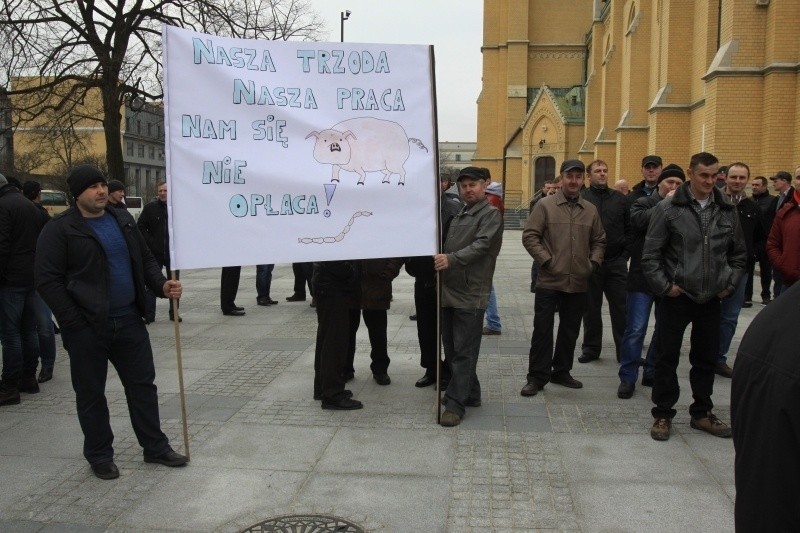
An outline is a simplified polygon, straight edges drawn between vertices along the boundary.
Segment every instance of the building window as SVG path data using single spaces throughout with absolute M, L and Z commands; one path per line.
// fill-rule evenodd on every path
M 127 142 L 126 145 L 126 152 L 128 156 L 133 156 L 134 154 L 134 146 L 132 142 Z
M 144 146 L 143 144 L 139 144 L 138 147 L 138 157 L 143 158 L 144 158 L 145 155 L 144 150 Z
M 152 136 L 152 123 L 150 123 L 148 122 L 146 126 L 147 126 L 147 134 L 148 136 Z
M 161 175 L 160 170 L 156 170 L 155 173 L 156 182 L 157 181 L 159 181 L 161 177 Z
M 456 162 L 460 162 L 461 160 L 461 154 L 455 154 L 455 160 Z
M 149 159 L 155 159 L 155 147 L 153 146 L 149 146 Z
M 164 150 L 161 148 L 159 148 L 159 160 L 164 160 Z
M 137 125 L 136 129 L 138 134 L 141 134 L 142 130 L 141 120 L 137 120 Z
M 145 175 L 146 183 L 148 183 L 150 182 L 151 172 L 148 168 L 145 172 Z
M 134 173 L 135 175 L 135 179 L 138 181 L 140 179 L 141 175 L 141 170 L 140 168 L 136 168 Z

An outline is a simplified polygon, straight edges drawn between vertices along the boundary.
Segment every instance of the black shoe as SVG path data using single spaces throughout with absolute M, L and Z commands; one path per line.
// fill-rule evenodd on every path
M 748 300 L 749 301 L 744 301 L 742 305 L 743 308 L 752 308 L 753 306 L 753 305 L 752 301 Z
M 534 396 L 538 393 L 539 388 L 537 384 L 533 382 L 529 382 L 521 389 L 520 394 L 527 397 Z
M 346 388 L 343 392 L 344 397 L 348 398 L 352 398 L 353 394 L 351 390 L 347 389 Z M 322 400 L 322 394 L 320 393 L 314 393 L 313 399 L 317 401 Z
M 551 376 L 550 383 L 557 384 L 566 387 L 574 389 L 579 389 L 583 387 L 583 383 L 575 379 L 569 374 L 564 374 L 560 376 Z
M 11 386 L 10 383 L 4 382 L 0 384 L 0 406 L 9 405 L 15 405 L 20 403 L 20 396 L 18 388 L 15 386 Z
M 584 353 L 578 358 L 578 363 L 588 363 L 599 359 L 599 355 L 595 355 Z
M 36 378 L 35 371 L 32 375 L 23 377 L 19 379 L 18 388 L 19 392 L 31 394 L 35 394 L 40 392 L 40 388 Z
M 385 386 L 390 384 L 391 380 L 389 376 L 385 373 L 381 374 L 373 374 L 373 378 L 378 385 L 380 385 Z
M 419 388 L 423 388 L 435 384 L 436 380 L 435 377 L 428 374 L 426 374 L 415 383 L 415 387 Z
M 647 387 L 652 387 L 653 385 L 654 378 L 652 377 L 647 377 L 643 376 L 641 383 L 642 386 Z
M 51 380 L 53 376 L 53 368 L 48 368 L 42 367 L 39 374 L 38 379 L 38 383 L 44 383 Z
M 410 320 L 415 321 L 417 320 L 417 314 L 412 314 L 414 315 L 410 315 L 409 318 Z
M 151 323 L 155 322 L 155 317 L 145 317 L 144 320 L 145 324 L 148 325 Z
M 341 378 L 346 382 L 348 382 L 354 379 L 354 372 L 342 372 L 341 374 Z
M 312 297 L 312 300 L 310 304 L 310 307 L 315 308 L 317 307 L 316 299 Z
M 257 304 L 263 306 L 267 306 L 274 305 L 278 304 L 278 302 L 274 300 L 273 300 L 269 297 L 258 297 L 257 300 Z
M 621 382 L 618 388 L 617 394 L 618 398 L 623 399 L 627 399 L 631 398 L 635 389 L 635 383 L 629 382 Z
M 225 311 L 222 311 L 223 315 L 230 316 L 243 316 L 246 314 L 244 310 L 239 308 L 240 309 L 233 309 Z
M 177 467 L 184 466 L 187 462 L 187 458 L 184 456 L 172 450 L 168 450 L 167 452 L 157 456 L 150 456 L 144 455 L 144 462 L 149 463 L 156 463 L 171 467 Z
M 345 397 L 335 401 L 331 401 L 323 400 L 321 406 L 322 409 L 327 410 L 355 410 L 363 408 L 363 404 L 360 401 Z
M 175 318 L 174 319 L 174 314 L 171 313 L 169 316 L 169 320 L 174 322 Z M 182 317 L 179 316 L 178 318 L 178 322 L 182 322 Z
M 239 306 L 234 305 L 232 308 L 234 310 L 240 311 L 244 311 L 244 308 Z
M 306 296 L 304 295 L 293 294 L 292 296 L 288 297 L 286 297 L 286 301 L 291 302 L 302 301 L 306 301 Z
M 115 479 L 119 477 L 120 473 L 117 467 L 113 461 L 90 465 L 94 475 L 100 479 L 107 480 Z

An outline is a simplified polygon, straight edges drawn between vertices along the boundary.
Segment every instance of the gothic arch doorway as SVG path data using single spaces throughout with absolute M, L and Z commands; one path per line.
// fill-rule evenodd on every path
M 555 175 L 555 159 L 550 156 L 543 156 L 536 159 L 535 163 L 533 185 L 532 190 L 532 194 L 534 194 L 542 188 L 545 181 L 554 179 Z

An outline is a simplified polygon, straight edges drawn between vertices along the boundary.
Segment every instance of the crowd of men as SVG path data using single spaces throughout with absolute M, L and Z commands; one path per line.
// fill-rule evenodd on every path
M 601 310 L 604 298 L 609 309 L 615 358 L 619 364 L 618 398 L 631 399 L 643 368 L 642 386 L 652 387 L 652 439 L 668 440 L 679 394 L 677 371 L 685 331 L 690 324 L 691 427 L 722 437 L 731 437 L 731 428 L 713 414 L 712 392 L 715 375 L 731 378 L 732 370 L 726 360 L 741 308 L 752 306 L 754 264 L 759 264 L 762 305 L 768 304 L 800 278 L 800 166 L 793 175 L 780 170 L 771 179 L 776 196 L 768 193 L 766 177 L 754 177 L 752 197 L 745 194 L 751 171 L 743 161 L 723 167 L 711 153 L 693 154 L 686 170 L 653 154 L 642 158 L 642 181 L 628 190 L 618 181 L 610 187 L 609 166 L 603 161 L 564 160 L 559 175 L 533 197 L 521 242 L 533 258 L 531 291 L 535 293 L 533 331 L 523 396 L 534 396 L 551 383 L 579 390 L 583 385 L 571 375 L 578 335 L 584 327 L 579 363 L 588 364 L 603 357 Z M 97 167 L 81 165 L 71 169 L 67 182 L 75 206 L 51 221 L 39 202 L 40 185 L 0 177 L 0 326 L 3 354 L 0 406 L 20 403 L 20 393 L 36 393 L 52 376 L 55 355 L 54 316 L 70 359 L 71 376 L 84 436 L 84 456 L 101 479 L 117 478 L 104 388 L 109 360 L 116 368 L 125 389 L 134 429 L 147 461 L 181 467 L 187 459 L 173 451 L 160 428 L 152 353 L 145 325 L 155 320 L 155 297 L 170 298 L 169 320 L 177 320 L 181 283 L 170 270 L 166 182 L 158 183 L 158 197 L 145 207 L 137 223 L 124 207 L 125 185 L 107 180 Z M 459 200 L 445 193 L 453 185 L 446 176 L 440 183 L 441 253 L 431 256 L 295 264 L 295 291 L 286 301 L 305 301 L 307 283 L 318 318 L 313 394 L 323 409 L 350 410 L 364 407 L 345 386 L 354 376 L 355 337 L 362 318 L 369 332 L 372 379 L 388 386 L 387 314 L 392 298 L 392 281 L 403 267 L 415 278 L 414 293 L 421 366 L 426 370 L 416 387 L 432 386 L 439 374 L 443 400 L 442 426 L 457 426 L 468 408 L 482 405 L 477 366 L 482 335 L 500 334 L 498 316 L 484 323 L 486 311 L 497 314 L 492 279 L 503 236 L 502 190 L 485 169 L 467 166 L 457 176 Z M 241 267 L 225 267 L 221 282 L 221 307 L 224 315 L 241 316 L 245 310 L 234 303 Z M 276 305 L 269 292 L 273 265 L 258 265 L 258 305 Z M 644 359 L 642 355 L 653 308 L 656 322 Z M 445 360 L 438 357 L 437 313 Z M 437 273 L 442 284 L 437 309 Z M 560 316 L 554 340 L 555 313 Z

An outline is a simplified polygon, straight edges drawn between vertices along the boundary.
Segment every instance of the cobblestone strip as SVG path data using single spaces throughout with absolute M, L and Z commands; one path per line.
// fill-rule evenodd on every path
M 447 530 L 463 532 L 552 530 L 579 531 L 571 492 L 556 440 L 552 435 L 543 434 L 461 431 L 458 435 L 458 445 L 451 485 L 451 503 L 448 511 Z
M 277 376 L 298 358 L 303 353 L 299 351 L 271 351 L 267 352 L 240 348 L 230 348 L 237 352 L 236 356 L 213 370 L 208 371 L 203 377 L 186 388 L 187 392 L 216 395 L 231 396 L 255 396 Z

